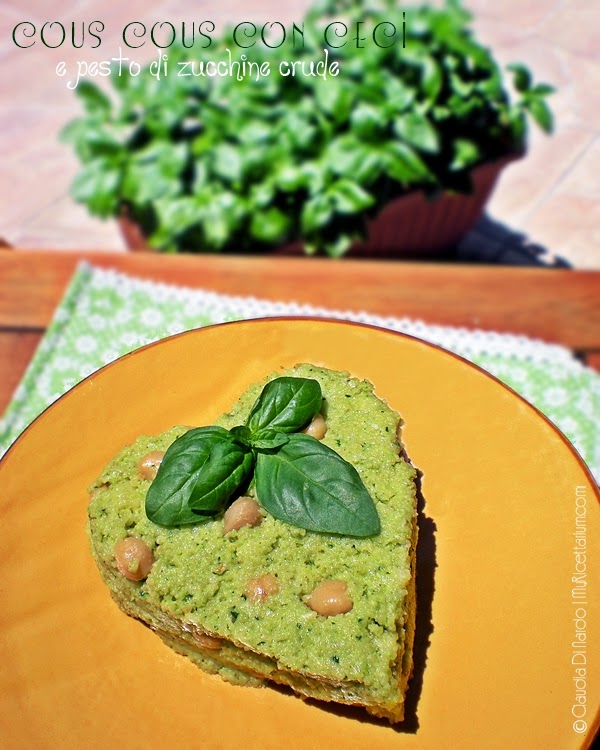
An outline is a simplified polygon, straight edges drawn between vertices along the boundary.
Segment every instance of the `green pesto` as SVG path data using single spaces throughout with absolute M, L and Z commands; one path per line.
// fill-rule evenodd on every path
M 129 598 L 133 607 L 160 611 L 245 646 L 276 661 L 281 668 L 364 685 L 371 695 L 384 702 L 398 700 L 398 625 L 404 618 L 410 570 L 410 542 L 415 513 L 415 470 L 401 458 L 396 434 L 398 415 L 374 395 L 372 385 L 342 373 L 306 364 L 275 374 L 251 387 L 218 423 L 228 429 L 243 422 L 266 381 L 283 374 L 318 379 L 324 395 L 323 410 L 328 429 L 323 441 L 355 466 L 377 506 L 382 529 L 378 536 L 360 539 L 305 531 L 267 516 L 257 528 L 246 527 L 222 536 L 222 515 L 198 525 L 175 528 L 163 528 L 148 520 L 143 509 L 148 483 L 137 476 L 137 461 L 151 450 L 165 450 L 186 428 L 176 427 L 156 437 L 142 437 L 127 447 L 110 463 L 91 489 L 108 485 L 93 495 L 89 508 L 90 532 L 94 556 L 114 571 L 113 547 L 124 536 L 139 536 L 155 551 L 156 561 L 146 582 L 134 583 L 115 576 L 110 578 Z M 302 599 L 323 579 L 345 579 L 354 606 L 349 613 L 324 618 L 308 608 Z M 247 580 L 268 573 L 276 575 L 281 589 L 266 602 L 254 604 L 245 599 L 244 590 Z

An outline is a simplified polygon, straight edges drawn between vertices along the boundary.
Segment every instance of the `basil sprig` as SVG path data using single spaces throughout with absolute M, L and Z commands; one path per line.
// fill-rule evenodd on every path
M 319 381 L 305 378 L 281 377 L 270 381 L 263 389 L 244 424 L 229 430 L 215 426 L 192 429 L 176 440 L 168 449 L 146 496 L 146 514 L 151 521 L 168 527 L 199 522 L 219 513 L 240 488 L 254 475 L 258 502 L 275 518 L 307 530 L 363 537 L 380 533 L 380 524 L 375 506 L 356 469 L 333 450 L 311 436 L 299 433 L 320 411 L 323 399 Z

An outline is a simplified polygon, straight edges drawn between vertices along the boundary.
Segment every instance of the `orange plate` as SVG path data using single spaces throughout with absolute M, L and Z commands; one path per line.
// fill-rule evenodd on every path
M 72 749 L 121 747 L 160 748 L 354 748 L 368 750 L 404 748 L 566 749 L 588 747 L 596 727 L 600 690 L 600 600 L 597 575 L 600 562 L 600 516 L 597 490 L 579 457 L 558 431 L 526 402 L 484 372 L 439 349 L 415 339 L 369 327 L 327 321 L 286 319 L 242 322 L 211 327 L 173 337 L 129 355 L 86 379 L 38 418 L 0 462 L 0 743 L 5 748 Z M 404 416 L 407 452 L 424 474 L 419 571 L 417 674 L 412 686 L 410 720 L 394 728 L 355 709 L 334 709 L 277 690 L 234 687 L 206 674 L 165 646 L 153 633 L 118 610 L 101 581 L 89 551 L 85 531 L 87 487 L 114 454 L 140 434 L 160 432 L 174 424 L 207 424 L 232 404 L 248 385 L 271 372 L 304 361 L 350 372 L 375 383 L 376 392 Z M 579 574 L 578 592 L 571 579 Z

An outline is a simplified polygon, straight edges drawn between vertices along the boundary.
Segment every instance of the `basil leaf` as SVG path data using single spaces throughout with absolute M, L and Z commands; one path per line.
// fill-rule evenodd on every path
M 275 449 L 285 444 L 289 441 L 289 436 L 282 432 L 270 429 L 264 429 L 252 435 L 249 442 L 255 448 L 263 450 Z
M 249 428 L 244 425 L 233 427 L 230 431 L 231 435 L 233 435 L 237 441 L 247 446 L 251 446 L 251 442 L 252 434 Z
M 192 429 L 176 440 L 168 449 L 146 496 L 146 514 L 151 521 L 166 526 L 196 523 L 202 520 L 202 514 L 211 515 L 219 511 L 252 471 L 253 455 L 250 448 L 242 445 L 224 428 L 213 426 Z
M 269 382 L 263 389 L 252 409 L 246 423 L 252 432 L 256 433 L 267 428 L 273 430 L 286 433 L 291 433 L 303 428 L 307 425 L 320 410 L 322 402 L 322 393 L 320 385 L 317 380 L 305 378 L 281 377 Z
M 531 94 L 542 97 L 550 95 L 556 92 L 555 87 L 551 85 L 540 83 L 542 84 L 537 84 L 531 88 Z
M 110 159 L 100 158 L 89 162 L 76 176 L 71 187 L 71 194 L 76 201 L 85 202 L 92 213 L 101 217 L 106 217 L 112 213 L 117 203 L 116 193 L 122 180 L 121 172 L 111 164 Z
M 329 242 L 324 243 L 323 248 L 327 255 L 331 257 L 339 257 L 343 256 L 353 243 L 356 238 L 356 236 L 341 234 L 336 238 Z
M 414 101 L 417 94 L 416 90 L 409 87 L 401 80 L 388 73 L 384 80 L 384 90 L 386 105 L 391 108 L 391 112 L 397 112 L 404 111 L 410 107 Z
M 396 118 L 394 122 L 394 130 L 398 136 L 411 146 L 423 151 L 430 153 L 438 153 L 440 149 L 440 141 L 438 132 L 427 117 L 417 112 L 409 112 Z
M 513 73 L 513 83 L 518 92 L 526 92 L 531 86 L 532 81 L 531 78 L 531 74 L 527 67 L 519 63 L 513 63 L 506 66 L 509 71 Z
M 380 531 L 380 523 L 375 506 L 356 469 L 335 452 L 316 439 L 304 434 L 293 434 L 286 444 L 273 453 L 259 453 L 255 473 L 257 497 L 262 506 L 276 518 L 296 526 L 314 531 L 342 534 L 361 537 L 376 534 Z
M 457 138 L 454 142 L 454 158 L 450 166 L 450 170 L 459 170 L 464 169 L 475 163 L 480 156 L 480 153 L 475 143 L 469 139 Z
M 431 104 L 434 103 L 443 87 L 443 77 L 438 63 L 431 57 L 425 55 L 421 62 L 422 79 L 421 84 Z
M 326 225 L 330 220 L 334 212 L 332 203 L 328 195 L 318 194 L 306 201 L 303 207 L 300 218 L 302 230 L 307 233 L 318 230 Z
M 252 450 L 234 441 L 217 443 L 211 450 L 200 471 L 188 504 L 192 510 L 211 515 L 220 510 L 236 491 L 252 471 L 254 460 Z
M 429 170 L 426 165 L 414 150 L 402 142 L 393 142 L 386 147 L 385 152 L 385 156 L 387 160 L 387 171 L 394 179 L 401 183 L 406 184 L 419 180 L 423 181 L 431 177 Z
M 359 212 L 371 206 L 374 202 L 373 196 L 362 188 L 355 182 L 349 179 L 340 179 L 329 188 L 329 192 L 333 199 L 338 212 L 350 214 Z
M 525 101 L 525 107 L 542 130 L 546 133 L 550 134 L 553 129 L 553 116 L 551 111 L 545 101 L 540 98 L 533 98 Z
M 112 108 L 111 100 L 100 88 L 90 81 L 84 80 L 79 83 L 76 89 L 75 93 L 82 101 L 86 111 L 91 114 L 107 115 L 111 112 Z
M 239 150 L 232 145 L 227 143 L 222 143 L 215 147 L 213 154 L 213 169 L 216 174 L 228 182 L 234 182 L 238 181 L 242 178 L 243 170 L 243 162 Z
M 262 211 L 257 211 L 252 218 L 250 228 L 250 232 L 253 237 L 268 243 L 275 243 L 284 239 L 290 226 L 290 221 L 288 216 L 279 209 L 273 206 Z
M 387 124 L 386 116 L 383 110 L 374 106 L 366 104 L 360 104 L 352 113 L 350 119 L 352 131 L 360 138 L 370 139 L 375 138 L 383 131 Z

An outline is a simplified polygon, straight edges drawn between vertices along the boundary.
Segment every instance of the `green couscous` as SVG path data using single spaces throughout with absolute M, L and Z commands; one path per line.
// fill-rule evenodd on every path
M 398 721 L 403 717 L 403 698 L 412 662 L 411 653 L 414 622 L 414 559 L 416 540 L 415 470 L 402 456 L 397 433 L 399 416 L 374 394 L 372 385 L 346 374 L 303 363 L 282 374 L 318 380 L 324 397 L 321 413 L 327 429 L 321 441 L 355 467 L 376 506 L 381 526 L 380 534 L 362 538 L 310 531 L 290 525 L 263 511 L 253 523 L 224 532 L 223 513 L 201 523 L 167 528 L 154 523 L 147 518 L 144 504 L 150 481 L 140 474 L 139 464 L 150 454 L 159 455 L 189 428 L 178 426 L 157 436 L 141 437 L 121 451 L 90 487 L 89 530 L 92 552 L 116 601 L 126 612 L 146 622 L 174 648 L 195 660 L 201 667 L 236 682 L 257 685 L 268 679 L 290 685 L 302 695 L 365 706 L 370 712 Z M 115 545 L 130 537 L 144 542 L 150 554 L 147 576 L 124 575 L 115 558 Z M 349 606 L 328 617 L 311 608 L 310 596 L 327 581 L 341 582 Z M 244 422 L 265 382 L 254 384 L 217 424 L 228 429 Z M 260 503 L 252 484 L 245 493 Z

